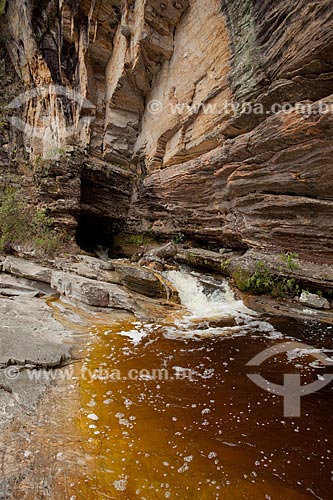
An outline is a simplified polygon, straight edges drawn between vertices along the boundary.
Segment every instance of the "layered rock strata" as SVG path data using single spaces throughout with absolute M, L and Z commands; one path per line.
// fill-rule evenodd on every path
M 285 1 L 230 0 L 126 0 L 27 1 L 11 0 L 5 7 L 6 40 L 12 62 L 26 89 L 59 84 L 83 97 L 78 100 L 70 95 L 37 96 L 23 103 L 21 112 L 27 126 L 22 132 L 23 152 L 32 158 L 41 157 L 37 177 L 31 174 L 29 187 L 37 188 L 37 202 L 48 208 L 55 218 L 84 247 L 90 238 L 93 245 L 111 246 L 114 234 L 122 231 L 134 233 L 146 232 L 161 237 L 180 235 L 206 246 L 228 246 L 239 249 L 251 248 L 268 252 L 296 252 L 304 260 L 328 264 L 332 257 L 332 167 L 333 9 L 330 0 L 313 3 L 303 0 L 294 3 Z M 36 129 L 43 131 L 39 137 L 33 136 Z M 75 160 L 79 147 L 81 156 Z M 23 185 L 25 174 L 20 171 Z

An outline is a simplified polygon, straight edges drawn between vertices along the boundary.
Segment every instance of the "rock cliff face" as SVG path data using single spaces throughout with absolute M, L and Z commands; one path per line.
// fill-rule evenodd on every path
M 277 0 L 38 0 L 12 0 L 6 2 L 2 18 L 10 58 L 26 90 L 57 84 L 76 92 L 64 95 L 58 90 L 46 96 L 41 94 L 26 97 L 20 109 L 24 124 L 21 128 L 22 143 L 32 163 L 42 157 L 31 175 L 31 184 L 37 187 L 37 198 L 73 235 L 76 230 L 79 243 L 90 239 L 105 245 L 117 231 L 147 232 L 162 236 L 173 236 L 180 233 L 200 243 L 275 251 L 294 251 L 304 258 L 328 263 L 332 256 L 333 190 L 332 161 L 333 137 L 333 8 L 331 0 L 317 2 Z

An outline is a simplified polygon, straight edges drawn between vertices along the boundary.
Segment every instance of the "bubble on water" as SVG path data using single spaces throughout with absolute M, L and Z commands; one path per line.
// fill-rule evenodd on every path
M 122 479 L 116 480 L 113 483 L 114 488 L 118 491 L 125 491 L 127 487 L 127 477 Z
M 88 415 L 87 418 L 92 420 L 96 420 L 95 421 L 99 419 L 99 417 L 94 413 L 92 413 Z
M 125 405 L 127 409 L 132 405 L 135 404 L 129 399 L 125 399 L 124 404 Z
M 208 456 L 209 459 L 215 458 L 217 457 L 217 453 L 213 451 L 209 453 Z
M 119 419 L 119 425 L 124 425 L 122 426 L 130 427 L 131 425 L 128 419 Z
M 180 473 L 186 472 L 189 468 L 188 464 L 187 463 L 186 461 L 180 468 L 178 468 L 177 472 Z

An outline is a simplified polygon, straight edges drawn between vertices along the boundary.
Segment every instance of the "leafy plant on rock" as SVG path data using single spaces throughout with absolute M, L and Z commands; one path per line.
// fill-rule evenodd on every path
M 38 249 L 45 255 L 53 255 L 63 242 L 62 238 L 53 228 L 53 220 L 47 216 L 46 211 L 42 209 L 37 210 L 33 207 L 29 206 L 21 194 L 12 188 L 7 188 L 0 198 L 0 250 L 5 252 L 10 251 L 13 245 L 18 245 L 31 244 Z
M 240 268 L 235 271 L 233 275 L 236 286 L 242 291 L 247 291 L 251 293 L 259 295 L 262 294 L 268 294 L 274 297 L 292 297 L 300 293 L 300 289 L 295 279 L 293 278 L 280 278 L 272 275 L 267 266 L 262 260 L 256 263 L 255 272 L 251 274 L 247 271 Z
M 288 252 L 284 254 L 282 254 L 280 255 L 282 262 L 286 265 L 289 270 L 294 270 L 298 268 L 298 265 L 296 261 L 294 260 L 298 258 L 298 253 Z

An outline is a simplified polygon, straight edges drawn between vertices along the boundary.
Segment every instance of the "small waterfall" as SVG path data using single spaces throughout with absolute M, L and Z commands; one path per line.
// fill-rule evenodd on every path
M 174 321 L 174 325 L 166 327 L 164 335 L 168 338 L 202 338 L 216 336 L 235 336 L 253 333 L 267 335 L 271 338 L 279 338 L 281 334 L 274 329 L 268 322 L 260 320 L 257 313 L 247 308 L 241 300 L 236 300 L 227 280 L 218 280 L 206 275 L 190 272 L 184 268 L 179 271 L 169 271 L 164 274 L 178 291 L 181 302 L 188 310 L 188 314 Z
M 246 313 L 251 314 L 252 312 L 245 306 L 241 300 L 236 300 L 227 280 L 224 280 L 219 282 L 213 278 L 205 276 L 205 281 L 200 281 L 200 276 L 182 269 L 179 271 L 168 271 L 166 275 L 168 279 L 175 287 L 178 291 L 182 303 L 189 311 L 192 318 L 232 317 L 239 313 Z

